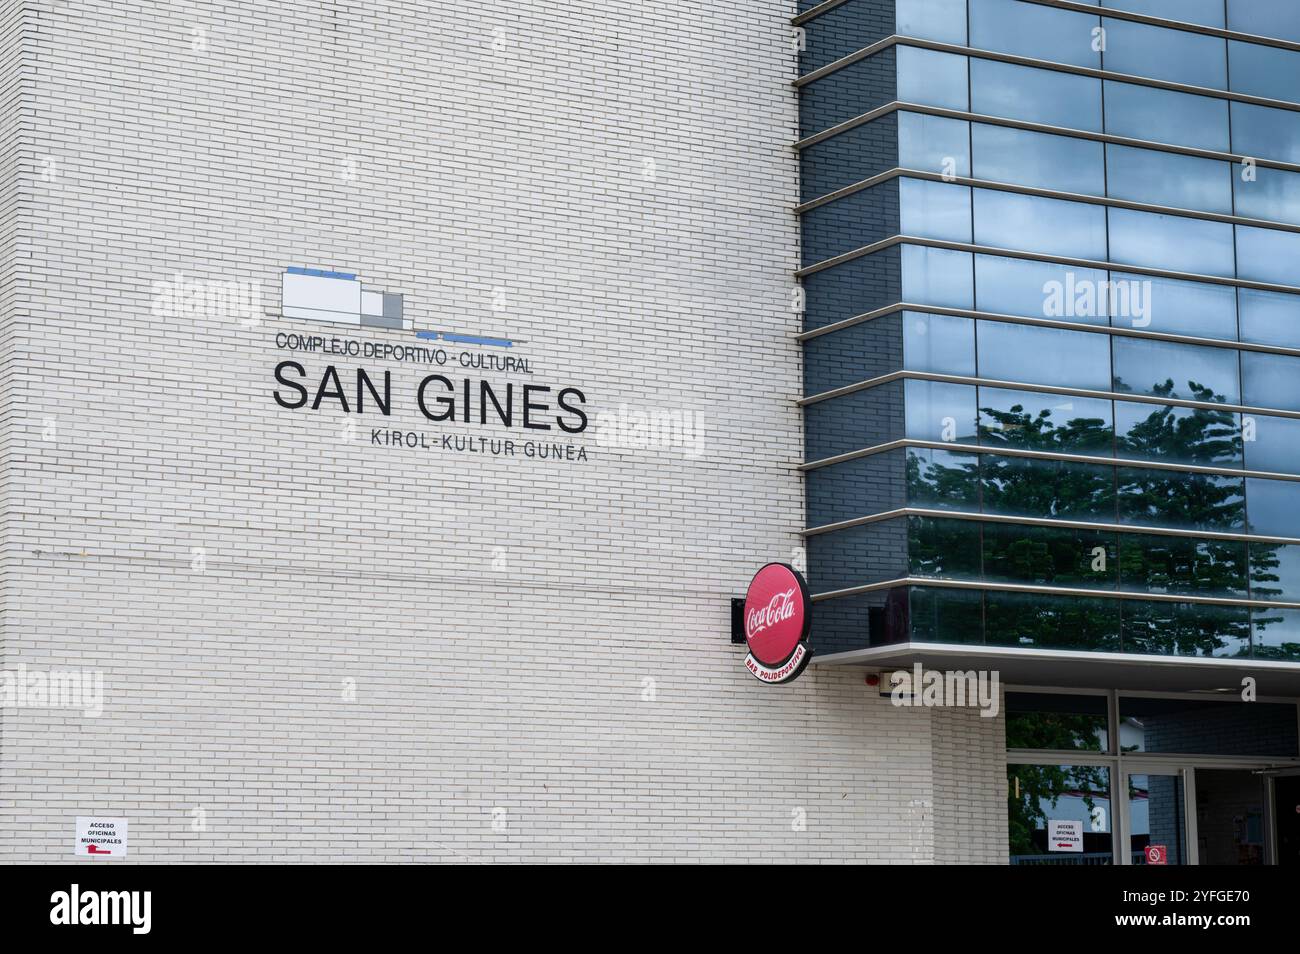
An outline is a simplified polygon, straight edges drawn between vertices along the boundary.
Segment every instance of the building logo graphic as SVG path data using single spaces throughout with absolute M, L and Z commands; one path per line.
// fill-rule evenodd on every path
M 761 568 L 754 576 L 747 592 L 743 612 L 745 636 L 749 652 L 745 662 L 746 667 L 759 681 L 770 684 L 788 682 L 800 675 L 812 657 L 813 652 L 807 641 L 812 619 L 812 602 L 806 582 L 799 572 L 787 564 L 773 563 Z
M 287 318 L 387 329 L 411 330 L 411 322 L 403 316 L 403 295 L 364 287 L 355 274 L 298 267 L 288 267 L 282 275 L 282 314 Z

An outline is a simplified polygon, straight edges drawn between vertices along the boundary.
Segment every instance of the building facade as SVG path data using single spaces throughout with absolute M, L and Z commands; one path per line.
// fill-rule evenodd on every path
M 3 5 L 3 203 L 0 443 L 0 859 L 12 861 L 657 861 L 977 863 L 1158 862 L 1284 860 L 1298 843 L 1276 807 L 1293 796 L 1300 658 L 1299 395 L 1286 375 L 1300 357 L 1290 262 L 1300 224 L 1300 21 L 1284 3 L 905 0 L 427 4 L 180 2 L 129 11 L 103 0 Z M 760 686 L 732 641 L 732 604 L 759 566 L 776 560 L 805 568 L 814 600 L 813 665 L 789 685 Z M 923 692 L 897 694 L 889 673 L 915 667 L 998 675 L 991 705 L 929 705 Z M 96 818 L 130 823 L 114 858 L 86 858 L 84 832 Z
M 1085 767 L 1058 765 L 1057 784 L 1096 805 L 1129 775 L 1129 791 L 1151 792 L 1150 833 L 1129 806 L 1125 828 L 1089 827 L 1086 855 L 1119 861 L 1153 843 L 1181 862 L 1233 852 L 1192 825 L 1174 840 L 1174 778 L 1183 786 L 1186 765 L 1137 770 L 1116 761 L 1125 727 L 1142 729 L 1132 752 L 1295 759 L 1294 662 L 1300 658 L 1300 461 L 1295 448 L 1300 429 L 1300 286 L 1294 275 L 1300 236 L 1300 16 L 1291 5 L 1260 0 L 1049 2 L 1024 0 L 808 3 L 796 22 L 805 34 L 800 66 L 802 282 L 807 298 L 803 341 L 808 556 L 821 664 L 991 666 L 1038 686 L 1239 693 L 1266 683 L 1281 707 L 1187 709 L 1176 718 L 1154 703 L 1100 695 L 1008 697 L 1008 744 L 1028 763 L 1011 769 L 1011 855 L 1026 861 L 1035 853 L 1016 833 L 1020 775 L 1038 798 L 1045 790 L 1042 749 L 1087 749 L 1106 757 Z M 1255 828 L 1241 856 L 1263 858 L 1268 795 L 1246 781 L 1256 800 L 1237 828 Z M 1220 820 L 1204 768 L 1200 810 L 1206 834 Z M 1226 747 L 1215 740 L 1231 725 L 1247 736 Z

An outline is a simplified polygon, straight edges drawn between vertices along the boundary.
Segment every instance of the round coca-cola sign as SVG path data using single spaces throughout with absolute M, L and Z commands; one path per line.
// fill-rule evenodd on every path
M 807 640 L 811 624 L 812 604 L 806 583 L 799 572 L 787 564 L 771 563 L 761 568 L 754 576 L 747 591 L 744 609 L 744 627 L 749 653 L 746 659 L 746 668 L 760 681 L 771 684 L 790 681 L 801 673 L 813 654 Z

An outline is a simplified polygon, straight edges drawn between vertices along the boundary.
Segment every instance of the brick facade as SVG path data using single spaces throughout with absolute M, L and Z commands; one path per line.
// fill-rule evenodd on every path
M 67 861 L 75 815 L 128 817 L 131 861 L 693 860 L 922 862 L 1003 859 L 1002 794 L 960 784 L 963 772 L 1002 773 L 1002 721 L 896 709 L 864 687 L 860 671 L 814 668 L 787 688 L 757 686 L 729 641 L 729 603 L 762 561 L 792 558 L 803 522 L 800 316 L 790 308 L 798 257 L 794 1 L 709 5 L 618 0 L 474 4 L 185 2 L 146 6 L 71 0 L 34 6 L 5 4 L 3 148 L 3 253 L 1 665 L 102 671 L 104 714 L 34 707 L 0 709 L 0 857 L 28 861 Z M 277 334 L 335 334 L 279 316 L 279 274 L 288 265 L 349 271 L 403 299 L 416 328 L 516 339 L 531 376 L 447 369 L 448 376 L 582 388 L 592 415 L 658 408 L 703 415 L 700 450 L 601 446 L 598 428 L 577 436 L 425 421 L 411 398 L 428 365 L 279 349 Z M 354 368 L 391 373 L 392 416 L 278 406 L 273 369 L 284 359 L 302 364 L 311 390 L 332 363 L 350 394 Z M 256 285 L 262 313 L 159 314 L 160 287 L 181 281 Z M 587 448 L 587 462 L 441 449 L 437 434 L 568 443 Z M 425 345 L 410 332 L 338 328 L 337 336 L 382 345 Z M 374 444 L 374 426 L 433 438 L 432 450 Z

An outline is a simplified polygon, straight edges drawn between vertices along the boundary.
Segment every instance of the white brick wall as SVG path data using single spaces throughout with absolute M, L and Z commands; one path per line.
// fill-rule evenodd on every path
M 132 860 L 934 860 L 933 804 L 946 778 L 982 767 L 934 754 L 931 736 L 1001 757 L 1001 726 L 896 709 L 863 687 L 860 672 L 813 669 L 789 688 L 756 685 L 727 639 L 729 604 L 761 562 L 790 556 L 801 521 L 799 367 L 789 295 L 797 250 L 791 0 L 707 4 L 626 0 L 461 4 L 48 1 L 0 8 L 31 55 L 6 63 L 5 83 L 26 95 L 4 118 L 5 161 L 21 171 L 5 206 L 3 429 L 3 665 L 102 669 L 106 696 L 102 717 L 32 707 L 0 711 L 0 856 L 66 861 L 76 814 L 129 817 Z M 313 327 L 273 317 L 247 328 L 228 315 L 166 319 L 151 314 L 153 283 L 171 278 L 256 281 L 271 311 L 285 265 L 355 270 L 370 285 L 403 294 L 416 326 L 521 339 L 542 383 L 583 387 L 592 413 L 625 405 L 686 407 L 705 414 L 708 441 L 702 457 L 594 448 L 585 465 L 369 446 L 369 424 L 438 433 L 409 397 L 423 371 L 388 361 L 335 361 L 394 373 L 394 418 L 365 417 L 349 443 L 339 411 L 282 410 L 272 399 L 274 364 L 293 357 L 318 374 L 326 361 L 277 351 L 275 333 Z M 984 799 L 981 818 L 996 824 L 1003 803 L 948 783 L 945 799 Z M 969 850 L 996 861 L 1006 835 L 999 829 Z M 408 332 L 363 331 L 358 339 L 418 344 Z

